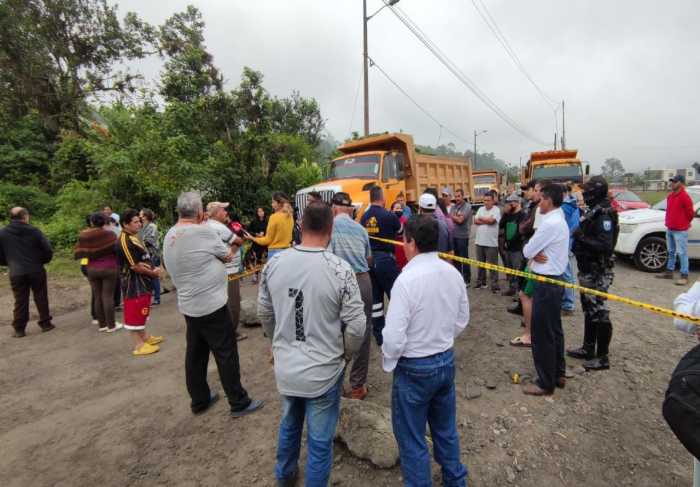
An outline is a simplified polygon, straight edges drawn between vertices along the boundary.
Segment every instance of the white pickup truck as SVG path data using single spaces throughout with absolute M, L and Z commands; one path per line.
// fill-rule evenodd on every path
M 615 249 L 616 253 L 622 256 L 632 257 L 637 268 L 646 272 L 658 272 L 664 269 L 667 263 L 668 255 L 666 244 L 666 231 L 665 222 L 666 198 L 648 209 L 632 210 L 619 213 L 620 231 Z M 695 211 L 695 217 L 688 232 L 688 254 L 691 259 L 700 259 L 700 186 L 693 186 L 686 189 L 693 202 Z

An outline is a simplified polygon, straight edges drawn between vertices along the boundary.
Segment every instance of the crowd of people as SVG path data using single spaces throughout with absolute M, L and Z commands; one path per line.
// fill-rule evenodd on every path
M 441 465 L 444 485 L 466 485 L 467 469 L 461 462 L 456 413 L 454 341 L 469 323 L 470 265 L 439 257 L 440 252 L 468 258 L 473 224 L 476 260 L 526 271 L 536 276 L 574 283 L 605 292 L 613 281 L 613 251 L 619 228 L 616 213 L 611 209 L 606 179 L 595 175 L 576 193 L 570 185 L 534 180 L 501 200 L 493 191 L 484 195 L 484 205 L 475 212 L 461 189 L 426 190 L 411 209 L 402 197 L 388 205 L 380 186 L 369 189 L 370 205 L 357 222 L 351 196 L 337 191 L 329 204 L 313 192 L 297 222 L 288 196 L 274 192 L 270 217 L 260 207 L 246 230 L 225 202 L 211 201 L 205 207 L 198 192 L 183 192 L 177 200 L 178 219 L 161 241 L 154 211 L 125 209 L 120 216 L 107 207 L 88 216 L 88 227 L 80 233 L 75 251 L 92 288 L 91 313 L 99 330 L 109 333 L 125 328 L 132 335 L 134 357 L 155 354 L 165 338 L 150 334 L 147 325 L 151 307 L 160 303 L 162 273 L 167 269 L 186 323 L 186 382 L 192 414 L 201 414 L 220 398 L 206 383 L 209 354 L 213 354 L 232 417 L 241 417 L 263 408 L 263 401 L 250 397 L 242 384 L 237 342 L 247 337 L 238 330 L 240 311 L 240 275 L 246 264 L 255 267 L 266 261 L 259 278 L 258 313 L 265 335 L 270 339 L 275 379 L 282 401 L 275 473 L 279 486 L 295 485 L 303 428 L 308 428 L 306 485 L 327 485 L 332 465 L 333 442 L 342 396 L 357 400 L 366 399 L 372 337 L 381 351 L 383 371 L 393 374 L 392 419 L 405 485 L 430 485 L 431 465 L 425 431 L 428 424 L 436 461 Z M 586 370 L 608 370 L 612 325 L 604 297 L 580 294 L 584 317 L 583 346 L 565 351 L 561 316 L 572 312 L 574 304 L 573 291 L 551 282 L 508 275 L 502 291 L 498 272 L 479 267 L 473 288 L 476 293 L 490 291 L 514 299 L 507 311 L 522 316 L 523 333 L 510 341 L 514 347 L 531 348 L 536 377 L 521 390 L 528 395 L 547 396 L 566 385 L 565 355 L 582 360 Z M 29 224 L 28 210 L 17 207 L 10 211 L 11 224 L 0 230 L 0 263 L 8 264 L 15 300 L 14 335 L 25 336 L 30 289 L 35 295 L 42 332 L 53 329 L 48 303 L 45 266 L 52 258 L 52 247 L 40 231 Z M 123 324 L 115 320 L 115 310 L 123 303 Z M 343 384 L 349 367 L 349 387 Z M 245 240 L 251 243 L 244 255 Z

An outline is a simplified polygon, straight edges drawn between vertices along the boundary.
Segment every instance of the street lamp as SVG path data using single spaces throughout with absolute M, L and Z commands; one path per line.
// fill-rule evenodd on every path
M 489 131 L 485 130 L 479 130 L 481 131 L 474 130 L 474 170 L 478 169 L 477 166 L 477 136 L 480 135 L 485 134 Z
M 367 0 L 363 0 L 363 45 L 364 87 L 364 135 L 369 136 L 369 106 L 368 83 L 368 67 L 369 59 L 368 55 L 367 26 L 367 22 L 387 6 L 392 6 L 398 3 L 401 0 L 383 0 L 384 5 L 381 7 L 371 15 L 367 17 Z

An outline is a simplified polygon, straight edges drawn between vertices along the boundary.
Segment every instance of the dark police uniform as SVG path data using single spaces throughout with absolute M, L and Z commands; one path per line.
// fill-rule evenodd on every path
M 580 231 L 575 231 L 573 251 L 577 259 L 579 271 L 578 278 L 581 286 L 604 292 L 607 292 L 614 279 L 614 264 L 613 253 L 619 231 L 618 216 L 611 206 L 609 199 L 605 196 L 597 201 L 585 214 L 580 225 Z M 584 364 L 585 369 L 609 369 L 608 357 L 609 347 L 612 335 L 612 327 L 606 298 L 589 294 L 581 293 L 581 301 L 585 319 L 583 348 L 567 351 L 570 356 L 587 360 Z
M 367 231 L 370 238 L 370 244 L 372 252 L 372 263 L 370 267 L 370 275 L 372 283 L 373 300 L 372 315 L 373 333 L 378 345 L 383 344 L 382 331 L 385 323 L 384 312 L 384 295 L 390 298 L 391 290 L 399 272 L 394 253 L 394 245 L 373 240 L 372 237 L 394 240 L 401 228 L 400 220 L 393 213 L 378 205 L 371 205 L 361 218 L 360 222 Z

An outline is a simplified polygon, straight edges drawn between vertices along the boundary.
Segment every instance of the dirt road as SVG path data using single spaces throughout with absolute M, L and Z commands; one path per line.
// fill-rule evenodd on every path
M 130 339 L 124 331 L 111 335 L 97 332 L 84 308 L 56 316 L 57 331 L 41 335 L 33 322 L 26 339 L 10 339 L 10 326 L 0 326 L 0 446 L 0 477 L 4 486 L 220 486 L 272 485 L 279 403 L 261 329 L 247 330 L 250 338 L 239 345 L 244 384 L 251 395 L 267 401 L 263 412 L 236 421 L 229 418 L 224 400 L 202 417 L 192 417 L 184 382 L 184 321 L 174 308 L 175 297 L 171 292 L 153 312 L 151 330 L 167 339 L 158 355 L 137 359 L 130 356 Z M 664 423 L 659 410 L 669 375 L 681 355 L 695 343 L 675 330 L 669 319 L 613 304 L 614 333 L 611 359 L 613 367 L 609 372 L 576 374 L 564 390 L 547 399 L 522 396 L 519 386 L 510 384 L 509 373 L 533 374 L 530 351 L 511 348 L 507 342 L 520 331 L 518 320 L 504 311 L 510 300 L 483 290 L 470 290 L 472 323 L 456 344 L 458 371 L 458 422 L 464 461 L 469 468 L 472 485 L 565 486 L 686 486 L 691 484 L 692 460 Z M 619 262 L 613 292 L 669 307 L 680 288 Z M 401 485 L 400 469 L 380 470 L 355 458 L 341 445 L 336 445 L 333 485 Z M 373 348 L 368 400 L 390 405 L 390 376 L 381 372 L 377 349 Z M 579 308 L 573 317 L 564 318 L 567 345 L 580 343 L 583 318 Z M 56 309 L 84 301 L 84 290 L 54 294 Z M 1 285 L 0 323 L 8 325 L 10 310 L 6 282 Z M 210 385 L 221 390 L 213 362 L 210 366 Z M 254 298 L 255 286 L 245 283 L 243 295 Z M 574 369 L 580 364 L 569 360 L 568 366 Z

